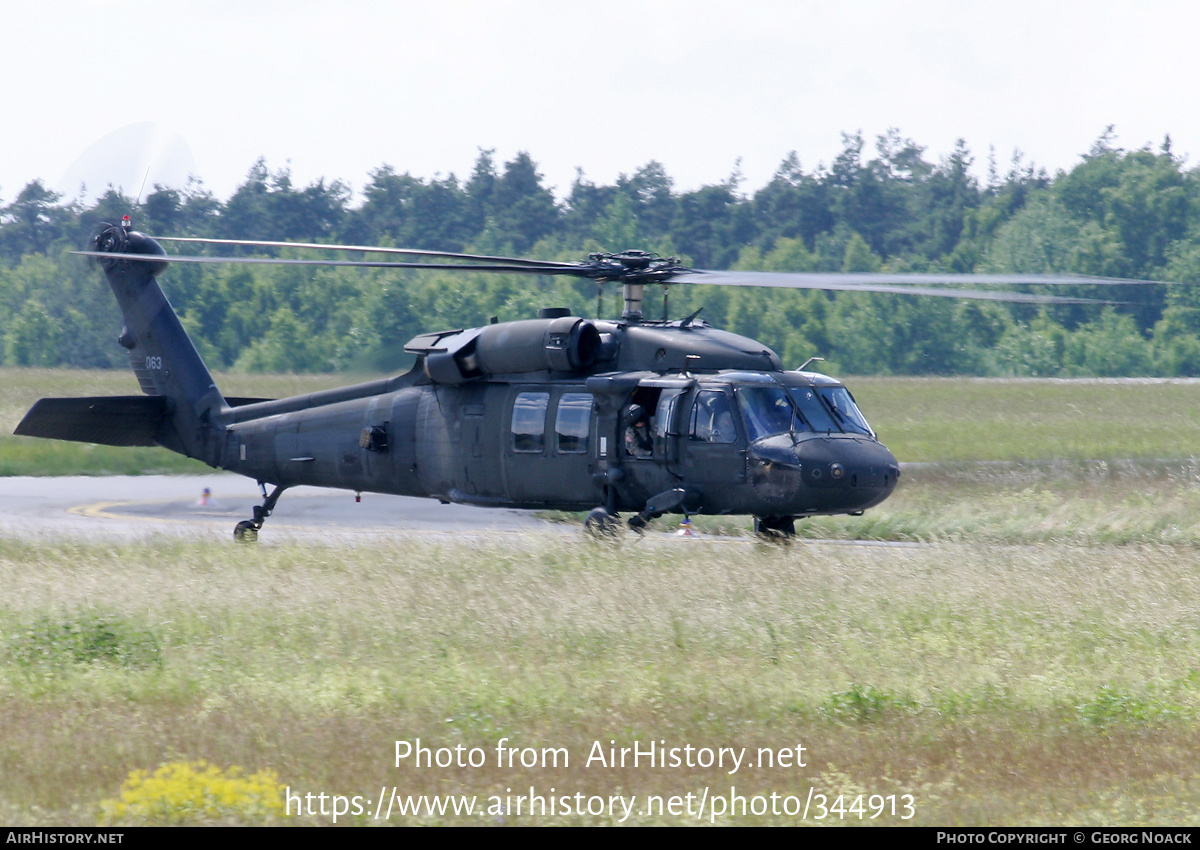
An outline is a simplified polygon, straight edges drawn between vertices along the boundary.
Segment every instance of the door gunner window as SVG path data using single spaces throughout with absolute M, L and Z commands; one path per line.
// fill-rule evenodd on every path
M 514 404 L 511 423 L 513 451 L 520 452 L 541 453 L 545 446 L 545 423 L 549 397 L 548 392 L 526 392 L 518 395 Z

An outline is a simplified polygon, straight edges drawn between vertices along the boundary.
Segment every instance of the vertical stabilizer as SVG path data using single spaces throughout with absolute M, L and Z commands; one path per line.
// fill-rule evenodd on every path
M 125 324 L 118 341 L 129 353 L 130 361 L 143 391 L 148 395 L 165 397 L 167 404 L 167 416 L 158 435 L 158 442 L 170 449 L 215 465 L 221 445 L 218 416 L 229 408 L 155 278 L 168 266 L 166 260 L 142 260 L 113 257 L 99 260 L 120 307 Z M 95 238 L 96 250 L 104 253 L 145 255 L 149 257 L 165 256 L 165 251 L 150 237 L 123 227 L 106 225 Z

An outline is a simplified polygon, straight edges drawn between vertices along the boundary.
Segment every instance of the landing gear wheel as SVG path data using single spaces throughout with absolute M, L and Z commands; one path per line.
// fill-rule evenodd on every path
M 234 535 L 234 539 L 240 543 L 253 543 L 257 542 L 258 536 L 258 529 L 252 521 L 241 521 L 235 526 Z
M 263 495 L 264 500 L 263 504 L 253 508 L 253 519 L 241 521 L 235 526 L 234 535 L 235 540 L 242 543 L 255 543 L 258 539 L 258 533 L 267 518 L 271 515 L 278 500 L 286 488 L 283 484 L 277 486 L 268 497 L 264 482 L 259 482 Z
M 617 535 L 620 529 L 620 518 L 603 507 L 598 507 L 590 511 L 584 523 L 585 532 L 597 539 L 612 539 Z
M 795 537 L 795 530 L 794 517 L 788 516 L 771 516 L 767 517 L 755 517 L 754 524 L 754 531 L 757 536 L 766 541 L 775 542 L 791 542 Z

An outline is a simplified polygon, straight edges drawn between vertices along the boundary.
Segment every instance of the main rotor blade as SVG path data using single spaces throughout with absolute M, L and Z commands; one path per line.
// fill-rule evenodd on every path
M 572 276 L 592 279 L 598 283 L 693 284 L 871 292 L 1021 303 L 1101 304 L 1122 303 L 1097 299 L 932 286 L 927 284 L 970 284 L 1110 286 L 1167 282 L 1067 275 L 908 273 L 763 272 L 690 269 L 655 259 L 647 265 L 632 266 L 623 262 L 623 255 L 593 255 L 588 263 L 571 263 L 387 247 L 181 237 L 162 237 L 170 241 L 270 247 L 291 247 L 372 252 L 466 260 L 470 263 L 363 261 L 258 257 L 218 257 L 77 251 L 72 253 L 104 259 L 149 262 L 163 262 L 352 267 Z
M 300 248 L 392 254 L 398 255 L 440 257 L 451 259 L 474 260 L 488 263 L 543 267 L 558 267 L 569 264 L 552 261 L 450 252 L 374 246 L 348 245 L 276 241 L 154 236 L 154 240 L 188 243 L 284 248 Z
M 914 284 L 976 284 L 1037 285 L 1093 285 L 1162 284 L 1166 282 L 1064 275 L 990 274 L 940 274 L 936 273 L 892 274 L 885 273 L 775 272 L 689 270 L 670 277 L 669 284 L 693 284 L 873 292 L 920 295 L 1026 303 L 1116 303 L 1095 299 L 967 289 L 939 288 Z
M 582 276 L 580 269 L 570 264 L 535 266 L 437 263 L 415 263 L 384 261 L 353 261 L 256 257 L 220 257 L 121 253 L 92 251 L 72 251 L 77 255 L 105 259 L 128 260 L 147 262 L 210 264 L 243 264 L 385 268 L 466 271 L 543 275 L 567 275 Z
M 704 283 L 718 285 L 817 288 L 826 283 L 847 283 L 855 285 L 894 284 L 996 284 L 1019 285 L 1139 285 L 1145 284 L 1170 285 L 1168 281 L 1145 280 L 1077 275 L 1025 274 L 891 273 L 841 272 L 792 272 L 720 271 L 700 269 L 689 269 L 678 277 L 672 278 L 671 282 Z M 683 280 L 689 275 L 696 275 L 695 279 Z

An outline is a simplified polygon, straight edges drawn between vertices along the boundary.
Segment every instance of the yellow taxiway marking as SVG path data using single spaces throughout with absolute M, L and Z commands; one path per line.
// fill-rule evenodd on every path
M 96 518 L 119 519 L 154 519 L 171 522 L 178 521 L 164 518 L 123 515 L 110 513 L 108 509 L 146 504 L 166 504 L 175 500 L 161 500 L 157 502 L 134 501 L 114 502 L 100 502 L 69 507 L 66 511 L 72 515 Z
M 66 509 L 69 514 L 91 518 L 130 521 L 146 521 L 173 524 L 219 526 L 233 519 L 232 515 L 193 516 L 184 518 L 151 516 L 136 512 L 114 513 L 114 509 L 135 508 L 145 506 L 179 504 L 188 500 L 160 499 L 155 500 L 105 501 L 73 506 Z M 394 534 L 405 535 L 417 533 L 464 535 L 472 532 L 432 529 L 398 528 L 394 526 L 379 526 L 357 527 L 335 525 L 331 526 L 309 526 L 271 521 L 270 529 L 275 530 L 336 532 L 342 534 Z M 487 529 L 485 533 L 516 536 L 527 535 L 529 531 Z
M 209 523 L 222 523 L 234 518 L 235 514 L 214 512 L 208 515 L 193 515 L 185 517 L 173 517 L 151 516 L 136 511 L 136 508 L 171 505 L 184 505 L 198 508 L 203 507 L 187 499 L 170 499 L 144 500 L 107 501 L 78 505 L 67 508 L 67 512 L 72 515 L 93 518 L 124 520 L 138 520 L 176 524 Z M 128 512 L 114 512 L 124 508 L 135 509 Z

